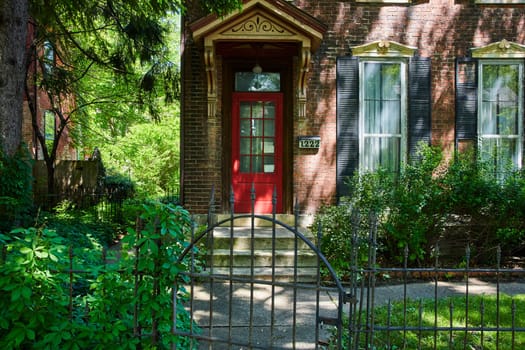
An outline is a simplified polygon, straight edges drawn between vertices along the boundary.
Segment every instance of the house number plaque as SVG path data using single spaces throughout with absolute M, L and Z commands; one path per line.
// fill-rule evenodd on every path
M 320 142 L 321 140 L 319 136 L 302 136 L 298 138 L 299 148 L 319 148 L 320 146 Z

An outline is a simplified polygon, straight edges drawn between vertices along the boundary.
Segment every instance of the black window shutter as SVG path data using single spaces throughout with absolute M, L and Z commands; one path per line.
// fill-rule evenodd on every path
M 353 176 L 354 172 L 358 169 L 359 137 L 359 132 L 358 128 L 359 118 L 358 108 L 359 90 L 358 57 L 339 57 L 337 61 L 337 156 L 336 168 L 337 172 L 336 182 L 337 180 L 336 189 L 338 198 L 349 194 L 349 189 L 346 183 L 347 178 Z
M 456 112 L 455 135 L 455 147 L 458 147 L 460 141 L 469 140 L 475 140 L 477 135 L 477 109 L 478 91 L 477 70 L 477 60 L 472 58 L 456 58 L 455 90 L 456 94 Z
M 422 57 L 416 56 L 411 58 L 409 66 L 409 90 L 408 101 L 409 105 L 408 112 L 408 142 L 409 160 L 416 158 L 417 147 L 420 142 L 424 142 L 429 145 L 431 141 L 431 59 L 427 57 Z

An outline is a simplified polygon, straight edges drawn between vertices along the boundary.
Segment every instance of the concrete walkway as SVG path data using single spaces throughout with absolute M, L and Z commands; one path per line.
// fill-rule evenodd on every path
M 317 289 L 306 286 L 294 289 L 292 285 L 285 284 L 273 287 L 267 284 L 231 283 L 222 281 L 211 284 L 207 282 L 193 287 L 193 316 L 202 329 L 202 335 L 213 337 L 227 342 L 243 344 L 250 343 L 254 349 L 294 349 L 293 345 L 295 342 L 295 349 L 315 349 L 317 304 L 319 307 L 319 316 L 326 318 L 333 318 L 337 316 L 338 302 L 338 293 L 336 289 L 324 290 L 319 293 L 319 303 L 317 303 Z M 374 305 L 385 305 L 388 301 L 402 300 L 405 296 L 410 299 L 433 299 L 436 294 L 435 282 L 409 283 L 405 289 L 404 285 L 392 285 L 375 287 Z M 466 288 L 465 283 L 455 282 L 439 282 L 437 286 L 437 299 L 457 295 L 464 295 Z M 494 295 L 497 291 L 496 284 L 472 278 L 469 281 L 469 295 Z M 512 296 L 525 293 L 525 281 L 516 281 L 508 283 L 501 283 L 499 292 Z M 219 341 L 208 342 L 200 341 L 200 349 L 247 349 L 251 347 L 239 345 L 228 345 Z M 319 327 L 317 339 L 328 339 L 333 328 L 329 326 Z M 348 312 L 348 304 L 343 306 L 343 312 Z

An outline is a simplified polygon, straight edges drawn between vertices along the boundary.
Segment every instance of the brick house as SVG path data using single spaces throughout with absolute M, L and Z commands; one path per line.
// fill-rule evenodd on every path
M 276 191 L 278 213 L 291 213 L 297 199 L 301 213 L 314 213 L 323 203 L 333 203 L 348 192 L 343 180 L 356 172 L 375 169 L 380 166 L 396 171 L 413 156 L 418 142 L 440 145 L 448 155 L 465 147 L 475 147 L 481 157 L 493 157 L 496 168 L 510 161 L 518 169 L 523 163 L 523 146 L 525 39 L 525 0 L 425 0 L 383 0 L 321 1 L 245 0 L 242 9 L 222 17 L 204 14 L 196 2 L 188 6 L 183 28 L 183 96 L 181 109 L 182 123 L 182 200 L 187 208 L 197 214 L 207 211 L 211 187 L 216 191 L 216 205 L 222 213 L 229 209 L 230 187 L 235 195 L 235 212 L 249 212 L 249 193 L 253 183 L 257 195 L 256 212 L 269 212 L 272 194 Z
M 35 134 L 31 112 L 29 106 L 30 99 L 35 108 L 36 117 L 36 121 L 47 142 L 53 142 L 59 123 L 58 119 L 52 111 L 53 107 L 46 93 L 39 85 L 37 81 L 37 75 L 46 74 L 41 71 L 61 63 L 57 62 L 57 55 L 54 48 L 50 43 L 46 42 L 41 45 L 34 46 L 32 42 L 36 40 L 36 29 L 34 25 L 30 23 L 28 27 L 26 46 L 28 50 L 35 49 L 34 53 L 27 53 L 31 60 L 28 70 L 28 81 L 36 81 L 33 85 L 29 87 L 29 93 L 24 95 L 24 103 L 22 127 L 22 139 L 27 146 L 34 160 L 44 160 L 43 155 L 42 148 Z M 77 160 L 77 151 L 73 145 L 73 141 L 70 135 L 69 128 L 66 127 L 59 141 L 57 152 L 57 159 L 68 160 Z M 63 99 L 67 105 L 74 106 L 74 99 L 71 95 Z M 39 56 L 41 61 L 45 62 L 42 68 L 35 56 Z

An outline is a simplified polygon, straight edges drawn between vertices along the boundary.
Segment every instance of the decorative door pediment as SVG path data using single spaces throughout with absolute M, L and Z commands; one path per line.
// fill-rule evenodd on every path
M 241 22 L 230 27 L 223 31 L 218 35 L 222 38 L 230 38 L 233 40 L 241 40 L 247 36 L 251 38 L 264 37 L 265 39 L 269 36 L 274 37 L 277 39 L 290 39 L 296 34 L 273 19 L 258 11 L 252 16 L 245 19 Z
M 204 40 L 204 60 L 206 67 L 208 103 L 208 117 L 214 117 L 216 113 L 217 93 L 217 85 L 215 59 L 215 53 L 216 44 L 220 42 L 278 42 L 296 43 L 300 45 L 299 70 L 297 80 L 297 101 L 298 115 L 303 118 L 306 108 L 306 74 L 309 69 L 311 53 L 319 47 L 325 28 L 319 21 L 292 5 L 282 0 L 249 0 L 244 3 L 241 11 L 234 12 L 221 18 L 212 15 L 204 18 L 190 25 L 194 40 Z

